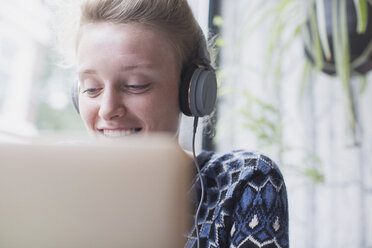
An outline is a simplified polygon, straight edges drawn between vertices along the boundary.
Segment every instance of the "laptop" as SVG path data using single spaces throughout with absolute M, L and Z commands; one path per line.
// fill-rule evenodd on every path
M 166 248 L 183 247 L 186 241 L 184 235 L 188 226 L 187 220 L 188 206 L 187 193 L 191 184 L 192 159 L 182 150 L 174 139 L 160 136 L 129 138 L 122 142 L 108 143 L 93 143 L 89 142 L 70 144 L 37 143 L 23 144 L 0 144 L 0 248 L 97 248 L 156 247 Z

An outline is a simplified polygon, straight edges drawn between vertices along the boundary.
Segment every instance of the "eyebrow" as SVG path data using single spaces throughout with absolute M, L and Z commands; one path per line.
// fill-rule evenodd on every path
M 87 69 L 85 70 L 77 71 L 78 74 L 95 74 L 93 75 L 97 74 L 97 71 L 93 69 Z
M 130 71 L 136 69 L 140 67 L 152 68 L 154 66 L 150 63 L 137 63 L 137 64 L 122 66 L 121 67 L 121 71 Z M 96 75 L 97 73 L 98 72 L 94 69 L 83 69 L 85 70 L 77 71 L 78 74 L 91 74 Z
M 152 64 L 148 62 L 142 62 L 144 63 L 139 63 L 131 65 L 125 65 L 121 66 L 121 70 L 124 71 L 128 71 L 136 69 L 140 67 L 151 68 L 152 66 Z

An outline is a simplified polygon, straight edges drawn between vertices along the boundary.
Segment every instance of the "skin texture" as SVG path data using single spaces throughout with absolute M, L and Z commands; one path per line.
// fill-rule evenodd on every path
M 77 48 L 78 68 L 78 73 L 80 85 L 79 102 L 80 114 L 89 133 L 99 138 L 109 138 L 121 137 L 132 134 L 134 130 L 139 133 L 156 132 L 166 132 L 177 136 L 180 116 L 178 96 L 180 75 L 179 60 L 174 47 L 164 32 L 137 23 L 117 24 L 102 22 L 87 25 L 83 27 Z

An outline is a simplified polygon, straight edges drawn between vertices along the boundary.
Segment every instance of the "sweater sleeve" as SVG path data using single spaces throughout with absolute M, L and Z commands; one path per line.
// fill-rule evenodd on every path
M 255 247 L 268 248 L 289 247 L 288 234 L 288 210 L 287 193 L 283 177 L 277 165 L 270 159 L 262 154 L 257 159 L 251 160 L 245 160 L 244 164 L 245 170 L 252 170 L 252 166 L 255 173 L 248 173 L 246 174 L 242 171 L 239 182 L 239 194 L 234 205 L 234 209 L 232 215 L 232 223 L 230 231 L 230 247 L 250 248 Z
M 198 229 L 192 228 L 187 234 L 188 241 L 185 247 L 196 247 L 197 239 L 195 232 L 199 232 L 200 247 L 211 248 L 232 248 L 236 247 L 245 248 L 283 248 L 288 247 L 288 219 L 287 194 L 283 177 L 277 165 L 269 158 L 259 153 L 242 150 L 236 150 L 226 154 L 205 153 L 198 157 L 198 161 L 202 167 L 201 174 L 203 181 L 205 195 L 198 216 Z M 191 191 L 195 210 L 198 205 L 201 192 L 201 184 L 197 175 Z

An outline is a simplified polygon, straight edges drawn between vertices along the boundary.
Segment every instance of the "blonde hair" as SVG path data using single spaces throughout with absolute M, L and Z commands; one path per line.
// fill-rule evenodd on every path
M 205 42 L 198 24 L 194 17 L 191 9 L 186 0 L 83 0 L 80 7 L 81 14 L 80 15 L 76 45 L 78 44 L 79 34 L 84 26 L 92 23 L 103 22 L 109 22 L 118 24 L 137 23 L 151 27 L 158 28 L 167 34 L 177 53 L 180 59 L 181 68 L 190 63 L 203 63 L 199 59 L 199 51 L 201 42 Z

